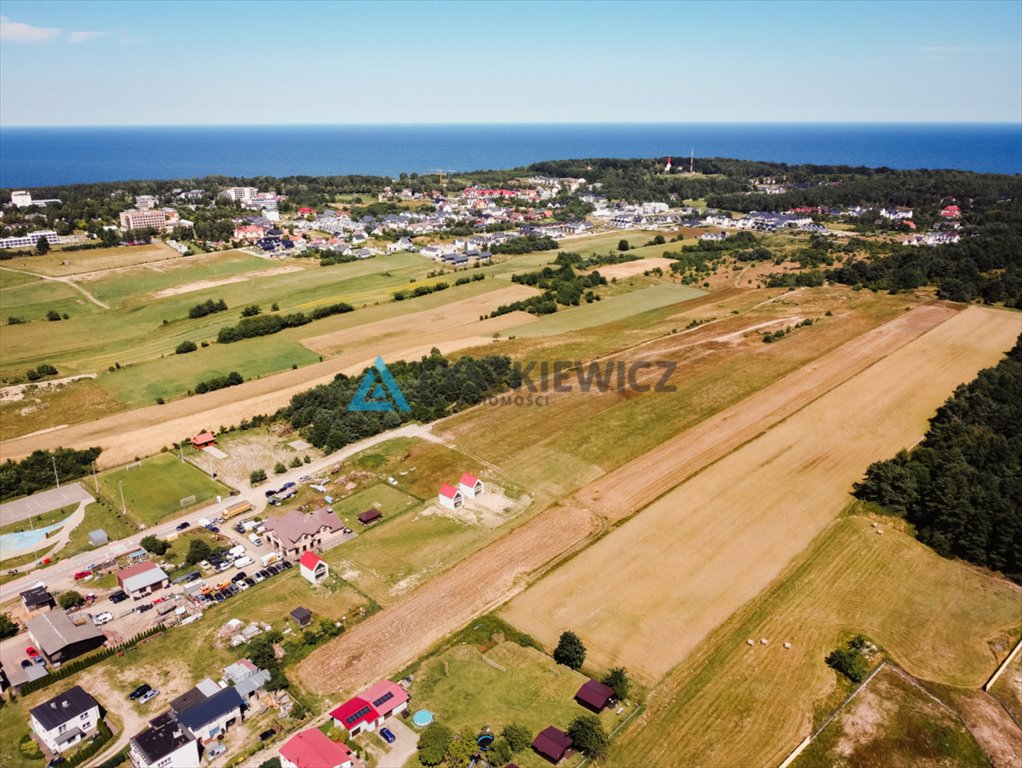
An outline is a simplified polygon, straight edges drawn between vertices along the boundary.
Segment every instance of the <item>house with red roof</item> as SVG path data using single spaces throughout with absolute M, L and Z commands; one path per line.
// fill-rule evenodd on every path
M 216 440 L 215 436 L 210 431 L 205 431 L 195 436 L 191 440 L 192 444 L 196 449 L 201 450 L 204 448 L 215 444 Z
M 461 507 L 464 502 L 463 494 L 456 488 L 450 484 L 445 483 L 439 488 L 438 499 L 441 506 L 453 510 Z
M 940 211 L 940 216 L 947 219 L 958 219 L 961 215 L 961 210 L 959 206 L 955 205 L 949 205 Z
M 237 240 L 255 241 L 265 237 L 265 231 L 263 227 L 256 225 L 241 225 L 235 227 L 233 231 L 232 239 Z
M 316 215 L 316 209 L 309 207 L 302 207 L 298 209 L 298 213 L 303 216 L 312 215 Z
M 352 751 L 343 743 L 334 742 L 315 727 L 298 733 L 279 748 L 281 768 L 353 768 Z
M 374 730 L 395 714 L 401 714 L 408 709 L 409 696 L 402 687 L 388 680 L 382 680 L 362 693 L 350 699 L 330 712 L 337 726 L 345 730 L 353 737 L 357 734 Z
M 538 734 L 532 744 L 533 750 L 552 763 L 556 764 L 563 759 L 573 745 L 572 738 L 557 728 L 550 725 Z
M 475 475 L 466 472 L 461 477 L 459 481 L 458 489 L 465 498 L 474 498 L 484 492 L 484 486 L 481 480 Z
M 329 575 L 329 565 L 313 551 L 305 551 L 299 560 L 299 566 L 300 574 L 314 586 Z

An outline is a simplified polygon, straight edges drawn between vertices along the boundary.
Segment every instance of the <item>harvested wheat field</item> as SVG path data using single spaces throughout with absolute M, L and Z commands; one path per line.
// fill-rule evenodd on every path
M 526 586 L 526 578 L 581 545 L 600 523 L 577 499 L 593 497 L 591 489 L 587 489 L 561 505 L 544 511 L 507 536 L 481 550 L 411 594 L 311 654 L 296 670 L 302 685 L 321 695 L 339 692 L 335 680 L 343 680 L 344 690 L 351 690 L 400 669 L 475 616 L 502 603 Z M 955 313 L 940 305 L 917 309 L 854 340 L 802 370 L 706 420 L 700 426 L 669 441 L 667 453 L 656 452 L 662 476 L 671 475 L 677 465 L 690 475 L 774 425 L 815 392 L 824 392 Z M 643 474 L 634 470 L 639 460 L 606 477 L 638 484 L 637 488 L 620 490 L 641 507 L 657 498 L 660 484 L 649 482 L 653 469 Z M 606 563 L 600 563 L 596 573 L 608 573 Z M 698 433 L 699 438 L 687 439 L 688 433 Z M 771 407 L 763 407 L 763 395 Z M 601 487 L 606 479 L 593 484 Z
M 672 259 L 657 257 L 648 258 L 614 264 L 602 265 L 594 269 L 609 280 L 613 278 L 624 278 L 634 276 L 656 268 L 669 272 L 672 264 L 677 263 Z
M 815 386 L 790 390 L 795 402 L 810 398 L 804 408 L 670 492 L 589 549 L 530 588 L 507 607 L 503 617 L 551 647 L 562 630 L 571 629 L 581 636 L 598 666 L 624 665 L 647 683 L 653 683 L 682 661 L 711 630 L 760 592 L 836 518 L 847 502 L 850 486 L 870 464 L 916 442 L 924 434 L 928 420 L 956 386 L 1000 359 L 1017 337 L 1017 316 L 1004 312 L 969 307 L 818 398 Z M 681 456 L 647 456 L 647 471 L 636 461 L 589 486 L 580 496 L 593 509 L 614 518 L 643 503 L 642 492 L 659 493 L 674 475 L 663 468 L 686 466 Z M 826 370 L 833 355 L 789 378 Z M 712 438 L 706 448 L 687 458 L 690 462 L 713 450 Z M 778 409 L 770 407 L 761 416 L 772 424 Z M 594 573 L 604 576 L 593 589 Z M 743 410 L 738 419 L 752 416 Z

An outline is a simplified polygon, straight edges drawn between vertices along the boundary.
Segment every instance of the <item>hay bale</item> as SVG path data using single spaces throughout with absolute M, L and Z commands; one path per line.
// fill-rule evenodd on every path
M 790 642 L 784 642 L 782 646 L 786 649 L 791 649 L 792 645 Z
M 752 646 L 754 645 L 754 641 L 751 639 L 749 639 L 746 641 L 747 645 Z
M 763 637 L 760 641 L 761 644 L 765 646 L 766 645 L 768 644 L 768 639 L 764 638 Z

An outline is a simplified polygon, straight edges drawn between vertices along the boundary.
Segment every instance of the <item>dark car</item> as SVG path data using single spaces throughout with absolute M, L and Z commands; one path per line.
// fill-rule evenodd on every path
M 215 533 L 219 533 L 220 531 L 219 527 L 215 525 L 210 525 L 206 527 L 210 532 Z
M 393 744 L 396 740 L 395 735 L 387 728 L 381 728 L 380 732 L 380 736 L 389 744 Z
M 266 741 L 272 738 L 276 735 L 276 731 L 272 729 L 269 729 L 259 734 L 260 741 Z
M 109 598 L 111 602 L 116 604 L 128 599 L 128 595 L 122 590 L 118 590 L 111 594 Z
M 129 699 L 134 700 L 138 699 L 150 690 L 151 690 L 151 685 L 144 683 L 132 691 L 129 695 Z
M 148 603 L 137 606 L 134 610 L 139 613 L 143 613 L 153 608 L 153 605 L 151 603 Z
M 186 529 L 190 527 L 190 523 L 186 521 L 181 523 L 176 526 L 176 530 L 180 531 Z
M 244 580 L 244 583 L 251 587 L 255 586 L 256 583 L 254 579 L 246 577 Z
M 211 595 L 212 599 L 214 599 L 217 603 L 221 603 L 226 599 L 224 595 L 220 592 L 216 592 Z
M 194 571 L 186 576 L 184 580 L 186 582 L 193 582 L 201 578 L 201 573 L 198 571 Z
M 236 582 L 239 581 L 243 581 L 247 578 L 247 574 L 243 571 L 236 573 L 232 578 L 232 581 Z
M 293 568 L 293 563 L 289 561 L 284 561 L 280 564 L 284 570 Z
M 67 759 L 59 754 L 51 759 L 48 763 L 48 768 L 54 768 L 65 763 Z
M 22 659 L 21 662 L 21 666 L 23 669 L 27 669 L 32 667 L 32 661 L 28 659 Z

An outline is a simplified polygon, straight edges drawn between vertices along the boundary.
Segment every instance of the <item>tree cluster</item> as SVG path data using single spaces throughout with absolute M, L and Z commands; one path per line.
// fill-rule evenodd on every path
M 97 447 L 85 449 L 56 448 L 52 451 L 39 449 L 17 463 L 9 458 L 0 468 L 0 499 L 7 499 L 30 494 L 55 485 L 54 466 L 61 482 L 65 482 L 79 478 L 91 471 L 93 463 L 101 453 L 101 449 Z
M 242 384 L 244 381 L 243 377 L 235 370 L 225 376 L 215 377 L 197 383 L 194 390 L 195 394 L 201 394 L 225 388 Z
M 225 311 L 229 308 L 222 298 L 215 302 L 211 299 L 196 305 L 190 308 L 188 313 L 188 317 L 194 319 L 203 317 L 218 312 Z
M 493 245 L 489 250 L 494 254 L 508 254 L 517 255 L 539 251 L 556 250 L 559 246 L 556 240 L 548 236 L 526 235 L 510 239 L 503 243 Z
M 225 326 L 219 330 L 217 337 L 218 343 L 232 343 L 248 338 L 274 334 L 287 328 L 298 327 L 329 316 L 355 311 L 350 304 L 341 302 L 317 307 L 307 315 L 301 312 L 284 315 L 256 315 L 243 317 L 236 326 Z
M 434 348 L 429 356 L 413 362 L 397 361 L 388 367 L 409 406 L 409 411 L 348 411 L 363 376 L 354 377 L 338 374 L 333 381 L 295 395 L 281 414 L 296 429 L 301 430 L 309 442 L 328 453 L 361 439 L 398 426 L 405 421 L 413 420 L 425 423 L 478 403 L 495 392 L 520 385 L 520 377 L 507 356 L 463 357 L 452 363 Z M 364 373 L 372 376 L 378 374 L 371 368 Z
M 983 370 L 971 383 L 960 386 L 933 418 L 923 441 L 914 449 L 870 466 L 863 481 L 855 486 L 855 496 L 878 504 L 914 523 L 917 538 L 945 556 L 958 557 L 1000 572 L 1022 584 L 1022 335 L 1015 346 L 996 367 Z

